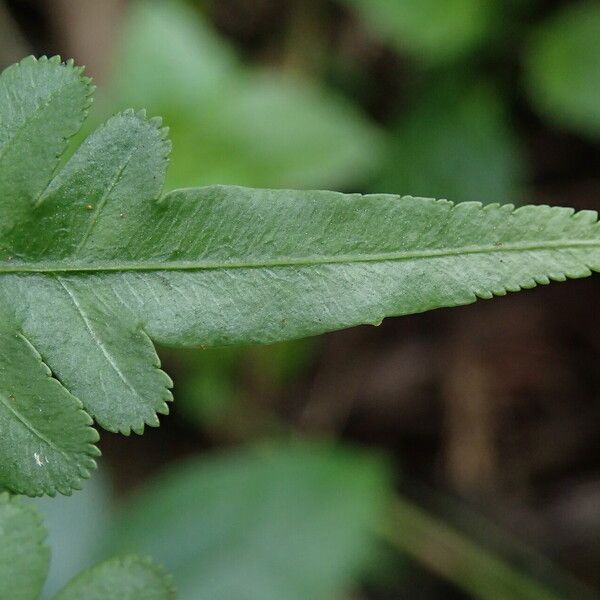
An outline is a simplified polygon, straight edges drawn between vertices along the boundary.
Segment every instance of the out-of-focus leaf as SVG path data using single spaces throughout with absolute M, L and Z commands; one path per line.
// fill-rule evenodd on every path
M 375 460 L 358 453 L 305 443 L 288 446 L 275 445 L 243 451 L 227 456 L 197 461 L 158 479 L 129 505 L 113 530 L 113 548 L 151 554 L 172 570 L 182 599 L 194 600 L 230 600 L 235 597 L 250 600 L 316 600 L 333 598 L 357 577 L 373 555 L 372 533 L 387 506 L 389 492 L 385 469 Z
M 40 516 L 32 507 L 24 505 L 19 500 L 4 493 L 0 493 L 0 600 L 36 600 L 42 588 L 48 569 L 50 555 L 48 548 L 45 544 L 46 532 L 42 524 Z
M 426 94 L 419 106 L 400 122 L 391 141 L 382 177 L 374 187 L 387 192 L 405 193 L 409 190 L 416 195 L 442 197 L 458 202 L 466 201 L 495 202 L 518 202 L 523 179 L 524 161 L 517 138 L 511 128 L 499 95 L 490 87 L 481 85 L 473 88 L 450 89 L 443 87 L 435 92 Z
M 161 567 L 150 560 L 133 556 L 128 556 L 110 559 L 83 572 L 74 579 L 56 596 L 54 600 L 175 600 L 175 593 L 170 577 Z
M 341 187 L 364 180 L 376 166 L 379 153 L 380 133 L 350 102 L 310 82 L 271 72 L 242 67 L 229 46 L 213 32 L 197 13 L 179 3 L 139 2 L 132 9 L 124 29 L 121 58 L 115 68 L 114 100 L 117 106 L 132 104 L 163 116 L 170 129 L 174 147 L 173 158 L 167 184 L 170 188 L 215 183 L 281 187 Z
M 209 97 L 237 72 L 238 62 L 236 54 L 198 14 L 176 0 L 168 3 L 155 1 L 134 3 L 130 9 L 121 36 L 119 64 L 115 66 L 114 78 L 118 93 L 137 106 L 146 107 L 148 102 L 163 109 L 176 105 L 193 112 L 197 107 L 198 100 Z
M 578 2 L 568 6 L 544 24 L 536 31 L 530 44 L 527 59 L 527 83 L 532 100 L 538 109 L 550 118 L 566 125 L 586 135 L 600 136 L 600 4 L 596 2 Z
M 487 33 L 493 14 L 494 2 L 490 0 L 341 0 L 356 9 L 364 19 L 374 30 L 401 50 L 406 52 L 425 62 L 432 63 L 444 63 L 460 57 L 474 49 Z
M 98 545 L 102 533 L 109 524 L 111 516 L 111 501 L 109 485 L 105 474 L 101 471 L 85 483 L 82 490 L 71 496 L 59 496 L 55 498 L 39 498 L 31 501 L 42 514 L 48 531 L 48 544 L 52 549 L 52 559 L 42 598 L 49 598 L 79 572 L 90 565 L 95 559 L 99 549 Z

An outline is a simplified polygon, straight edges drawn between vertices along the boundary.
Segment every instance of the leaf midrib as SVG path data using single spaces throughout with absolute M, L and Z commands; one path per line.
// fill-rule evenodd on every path
M 449 249 L 434 249 L 366 254 L 315 255 L 306 257 L 287 257 L 232 261 L 209 261 L 200 259 L 192 261 L 181 261 L 168 259 L 164 261 L 154 258 L 148 260 L 126 261 L 111 260 L 107 261 L 97 261 L 93 263 L 82 261 L 69 264 L 66 259 L 50 262 L 23 262 L 13 261 L 0 263 L 0 274 L 37 273 L 67 273 L 181 271 L 233 269 L 248 269 L 302 266 L 308 267 L 321 265 L 403 261 L 433 258 L 456 257 L 477 254 L 494 254 L 532 252 L 541 252 L 551 250 L 575 250 L 581 248 L 600 248 L 600 238 L 586 240 L 553 240 L 542 242 L 520 242 L 457 247 Z

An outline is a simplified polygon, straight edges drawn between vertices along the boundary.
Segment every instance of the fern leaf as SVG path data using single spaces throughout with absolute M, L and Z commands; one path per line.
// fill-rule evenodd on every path
M 11 497 L 5 493 L 0 493 L 0 598 L 8 600 L 36 600 L 41 592 L 49 567 L 50 553 L 48 548 L 45 544 L 46 532 L 42 524 L 40 516 L 32 507 L 22 504 L 18 499 Z
M 67 492 L 91 467 L 93 434 L 77 402 L 105 429 L 127 433 L 158 424 L 157 413 L 167 413 L 171 381 L 161 370 L 151 340 L 177 346 L 265 343 L 306 336 L 363 323 L 377 324 L 385 317 L 459 305 L 571 277 L 583 277 L 600 268 L 600 229 L 595 212 L 540 206 L 513 207 L 383 195 L 362 196 L 316 191 L 260 190 L 220 186 L 176 191 L 161 197 L 169 145 L 159 120 L 129 111 L 115 116 L 88 138 L 55 175 L 57 146 L 75 129 L 87 107 L 89 83 L 71 64 L 29 59 L 0 76 L 0 208 L 4 215 L 0 248 L 0 306 L 2 310 L 1 380 L 0 427 L 34 453 L 11 450 L 11 444 L 0 442 L 0 484 L 24 493 Z M 65 93 L 57 81 L 69 81 L 67 100 L 56 111 L 44 109 L 53 126 L 38 117 L 41 104 L 30 103 L 31 118 L 9 117 L 19 111 L 13 104 L 30 88 L 49 102 Z M 47 465 L 34 469 L 30 459 L 40 448 L 39 430 L 58 450 Z M 30 383 L 15 358 L 15 352 L 37 367 L 38 381 Z M 36 406 L 61 412 L 55 422 L 34 414 Z M 10 412 L 10 393 L 20 402 L 17 413 Z M 41 381 L 44 363 L 55 376 Z

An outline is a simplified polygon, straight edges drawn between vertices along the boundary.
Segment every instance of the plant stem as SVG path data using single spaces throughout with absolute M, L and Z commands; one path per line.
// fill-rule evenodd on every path
M 406 554 L 432 572 L 456 585 L 474 597 L 486 600 L 497 600 L 501 598 L 518 598 L 522 600 L 559 600 L 561 596 L 545 588 L 543 584 L 521 573 L 492 552 L 469 540 L 460 532 L 452 528 L 406 499 L 397 496 L 391 509 L 391 523 L 387 523 L 382 529 L 380 533 L 387 542 L 396 549 Z

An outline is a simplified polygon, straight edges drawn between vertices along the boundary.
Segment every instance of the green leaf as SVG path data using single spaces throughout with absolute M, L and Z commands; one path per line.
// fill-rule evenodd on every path
M 174 346 L 220 345 L 282 341 L 364 323 L 378 324 L 385 316 L 408 314 L 446 306 L 455 306 L 568 277 L 583 277 L 600 268 L 600 229 L 595 212 L 543 206 L 513 207 L 383 195 L 361 196 L 319 191 L 261 190 L 219 186 L 175 191 L 161 197 L 169 145 L 159 121 L 131 111 L 116 115 L 90 136 L 51 179 L 57 158 L 55 140 L 73 129 L 41 123 L 39 137 L 31 128 L 40 109 L 58 93 L 52 90 L 45 96 L 37 89 L 36 97 L 44 98 L 1 139 L 3 194 L 0 203 L 6 230 L 0 242 L 0 483 L 13 491 L 28 494 L 71 492 L 94 465 L 96 435 L 88 415 L 108 430 L 127 433 L 158 425 L 157 413 L 167 414 L 171 380 L 163 373 L 151 340 Z M 8 127 L 21 102 L 20 89 L 44 87 L 58 68 L 57 80 L 74 71 L 71 65 L 29 59 L 0 76 L 0 123 Z M 22 136 L 35 148 L 32 181 L 47 173 L 35 186 L 28 182 L 30 153 L 17 147 Z M 53 149 L 44 154 L 39 138 Z
M 254 186 L 313 186 L 317 187 L 342 186 L 363 181 L 371 175 L 377 165 L 381 145 L 380 132 L 351 103 L 315 83 L 270 71 L 244 67 L 237 59 L 231 47 L 202 20 L 199 14 L 179 2 L 134 2 L 123 30 L 120 60 L 114 67 L 111 107 L 118 111 L 124 104 L 142 107 L 163 116 L 170 129 L 174 145 L 173 164 L 167 180 L 168 187 L 225 183 Z
M 190 113 L 196 110 L 198 101 L 202 102 L 210 97 L 213 91 L 238 72 L 238 59 L 233 49 L 201 17 L 199 13 L 179 1 L 175 0 L 167 4 L 159 2 L 131 2 L 120 38 L 119 63 L 114 67 L 113 80 L 116 93 L 132 105 L 148 106 L 148 101 L 164 110 L 177 104 Z
M 0 481 L 13 492 L 34 496 L 59 492 L 67 494 L 74 488 L 79 488 L 81 479 L 89 477 L 89 471 L 96 467 L 93 458 L 99 454 L 93 443 L 99 439 L 96 431 L 90 427 L 92 422 L 88 414 L 83 411 L 80 402 L 74 397 L 55 379 L 26 335 L 20 329 L 13 312 L 5 310 L 5 298 L 0 306 L 0 396 Z
M 235 598 L 250 600 L 326 600 L 338 596 L 360 576 L 374 554 L 374 531 L 388 506 L 389 490 L 385 469 L 369 456 L 345 450 L 307 443 L 269 445 L 209 459 L 198 460 L 160 477 L 132 500 L 114 526 L 112 545 L 122 551 L 148 553 L 160 559 L 174 575 L 181 598 L 185 600 L 229 600 Z
M 18 297 L 6 299 L 2 288 L 0 313 L 0 482 L 14 492 L 32 495 L 67 493 L 80 485 L 80 479 L 88 476 L 95 465 L 93 457 L 99 453 L 92 444 L 99 438 L 91 426 L 91 418 L 82 410 L 81 403 L 55 380 L 46 364 L 21 327 L 26 315 L 22 313 Z M 0 227 L 3 262 L 9 262 L 13 257 L 5 242 L 10 237 L 30 234 L 18 228 L 31 216 L 32 206 L 39 200 L 66 146 L 66 139 L 77 131 L 82 122 L 90 102 L 91 87 L 88 79 L 70 62 L 63 66 L 57 58 L 36 60 L 31 57 L 3 71 L 0 80 Z
M 90 97 L 93 90 L 89 78 L 83 77 L 82 68 L 74 66 L 72 60 L 63 66 L 58 57 L 36 59 L 29 57 L 5 70 L 0 78 L 0 208 L 2 216 L 0 223 L 0 240 L 27 216 L 32 203 L 38 200 L 58 164 L 59 158 L 66 148 L 68 138 L 78 131 L 84 119 L 91 102 Z
M 175 594 L 170 578 L 160 566 L 149 560 L 133 556 L 125 556 L 111 559 L 83 572 L 72 581 L 60 592 L 55 596 L 54 600 L 175 600 Z
M 118 218 L 120 207 L 105 203 L 102 211 L 84 211 L 75 202 L 72 212 L 95 223 L 79 251 L 76 237 L 90 228 L 57 225 L 54 215 L 66 215 L 73 198 L 57 193 L 29 225 L 34 232 L 27 257 L 0 264 L 7 297 L 19 296 L 30 315 L 42 313 L 40 289 L 52 308 L 72 316 L 71 347 L 81 346 L 69 362 L 80 366 L 72 375 L 55 366 L 61 381 L 76 385 L 93 356 L 94 342 L 100 349 L 92 377 L 111 356 L 111 369 L 106 372 L 120 388 L 122 404 L 137 383 L 124 375 L 130 370 L 133 377 L 151 365 L 149 348 L 145 359 L 142 332 L 165 345 L 219 345 L 254 342 L 267 343 L 365 323 L 378 324 L 385 316 L 415 313 L 439 307 L 459 305 L 556 280 L 590 275 L 590 269 L 600 269 L 600 230 L 595 212 L 543 206 L 515 207 L 451 202 L 409 197 L 347 195 L 330 192 L 259 190 L 219 186 L 175 191 L 156 203 L 133 192 L 127 206 L 129 218 Z M 58 324 L 39 318 L 27 321 L 27 334 L 54 360 L 45 337 L 50 327 L 54 345 L 61 334 Z M 107 421 L 117 422 L 119 407 L 105 407 Z M 89 168 L 98 169 L 104 150 Z M 67 231 L 72 239 L 60 239 L 60 231 Z M 131 399 L 132 409 L 143 402 Z
M 600 4 L 592 2 L 579 2 L 567 6 L 542 25 L 535 32 L 530 43 L 526 60 L 527 85 L 532 100 L 541 113 L 556 121 L 574 129 L 584 135 L 596 138 L 600 137 Z
M 41 592 L 49 566 L 50 555 L 49 550 L 45 544 L 46 533 L 39 515 L 32 507 L 23 505 L 18 499 L 11 497 L 5 493 L 0 493 L 0 598 L 8 600 L 36 600 Z
M 409 53 L 421 61 L 428 63 L 444 63 L 462 57 L 477 46 L 484 38 L 491 24 L 494 12 L 494 3 L 489 0 L 340 0 L 356 9 L 365 20 L 375 30 L 401 50 Z

